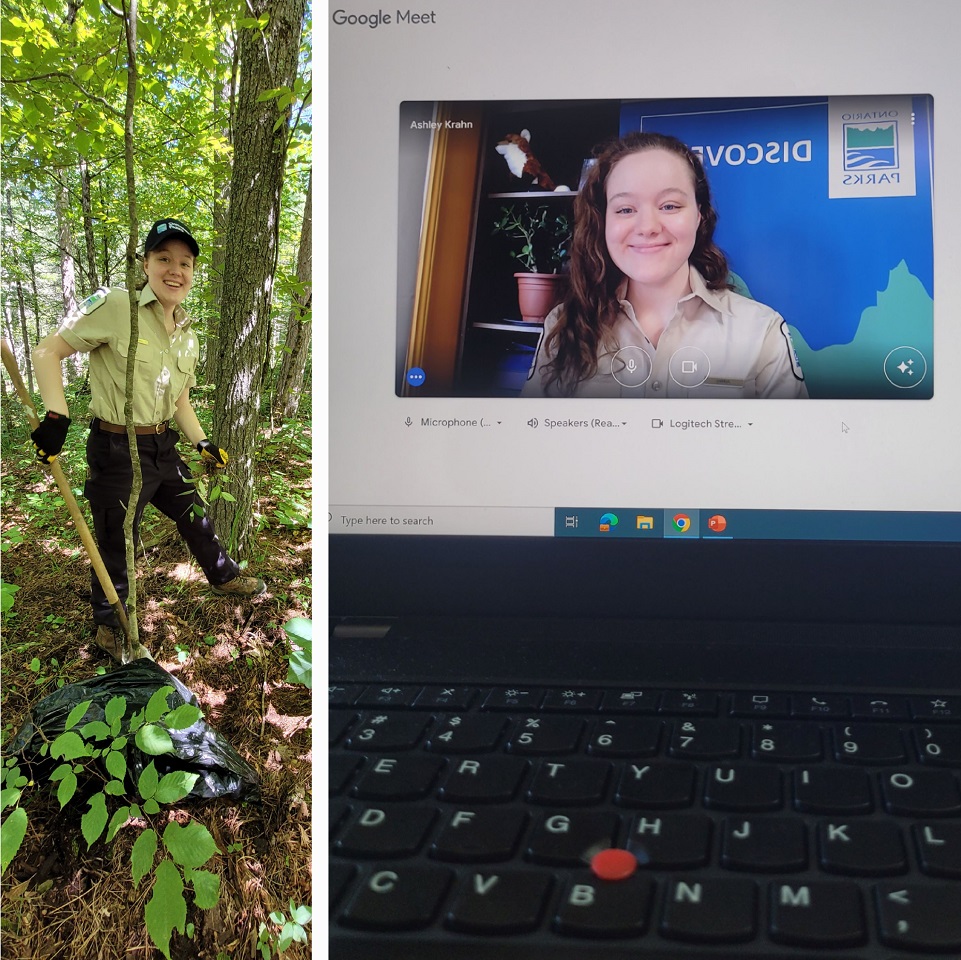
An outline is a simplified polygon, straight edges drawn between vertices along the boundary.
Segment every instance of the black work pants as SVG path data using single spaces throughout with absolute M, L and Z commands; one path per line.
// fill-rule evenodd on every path
M 152 503 L 164 514 L 176 522 L 180 534 L 211 584 L 220 585 L 238 577 L 239 567 L 228 555 L 207 516 L 193 509 L 194 505 L 202 506 L 193 484 L 186 482 L 190 472 L 175 449 L 179 434 L 169 428 L 161 434 L 137 435 L 143 483 L 134 521 L 134 542 L 138 542 L 140 520 L 147 504 Z M 104 564 L 121 601 L 125 601 L 129 590 L 126 565 L 126 552 L 123 528 L 133 476 L 127 435 L 99 430 L 99 420 L 93 419 L 86 446 L 88 473 L 84 493 L 91 506 L 95 534 Z M 93 618 L 96 624 L 117 625 L 116 614 L 107 600 L 96 574 L 91 572 Z

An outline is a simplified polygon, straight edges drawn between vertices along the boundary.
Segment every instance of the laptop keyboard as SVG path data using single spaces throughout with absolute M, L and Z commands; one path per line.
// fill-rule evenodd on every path
M 961 697 L 865 695 L 687 690 L 467 687 L 333 683 L 330 695 L 331 956 L 359 960 L 366 957 L 660 957 L 883 958 L 961 955 Z

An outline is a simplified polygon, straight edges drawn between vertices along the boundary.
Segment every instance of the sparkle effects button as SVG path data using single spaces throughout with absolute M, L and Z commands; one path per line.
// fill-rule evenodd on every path
M 917 387 L 924 379 L 927 372 L 927 364 L 924 355 L 914 347 L 908 346 L 900 346 L 889 352 L 884 361 L 883 369 L 886 379 L 895 387 L 901 389 L 911 389 Z
M 601 851 L 592 857 L 590 864 L 591 870 L 599 879 L 611 881 L 626 880 L 636 872 L 638 864 L 636 857 L 625 849 L 611 848 Z

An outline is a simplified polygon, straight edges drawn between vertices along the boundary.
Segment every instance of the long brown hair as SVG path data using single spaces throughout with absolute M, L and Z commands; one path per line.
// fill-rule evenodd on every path
M 545 340 L 545 353 L 554 355 L 548 366 L 545 390 L 556 384 L 556 391 L 562 395 L 572 395 L 580 382 L 596 375 L 598 348 L 604 331 L 612 326 L 620 308 L 615 293 L 625 277 L 610 257 L 605 240 L 606 186 L 608 178 L 615 165 L 627 155 L 651 149 L 662 149 L 679 155 L 691 166 L 697 207 L 701 217 L 689 262 L 699 271 L 710 289 L 730 288 L 728 266 L 725 256 L 712 240 L 718 216 L 712 204 L 710 190 L 700 157 L 677 138 L 663 134 L 638 132 L 601 145 L 594 150 L 596 159 L 574 204 L 574 226 L 570 266 L 570 287 L 557 323 Z

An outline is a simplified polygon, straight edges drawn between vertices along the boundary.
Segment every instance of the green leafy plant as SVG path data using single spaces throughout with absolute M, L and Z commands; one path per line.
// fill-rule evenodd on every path
M 289 900 L 290 919 L 281 911 L 272 911 L 269 916 L 270 923 L 260 923 L 257 947 L 263 960 L 268 960 L 281 954 L 294 942 L 308 943 L 308 937 L 305 928 L 312 918 L 311 907 L 304 905 L 295 906 L 294 901 Z
M 532 273 L 558 273 L 569 254 L 569 244 L 573 233 L 569 217 L 563 213 L 550 214 L 548 205 L 535 206 L 525 203 L 501 207 L 500 216 L 494 221 L 493 234 L 504 234 L 510 239 L 522 241 L 521 247 L 510 249 L 510 255 L 520 263 L 525 271 Z
M 161 776 L 151 758 L 135 779 L 128 763 L 130 741 L 147 757 L 158 757 L 174 752 L 170 731 L 189 728 L 203 716 L 198 707 L 184 703 L 170 710 L 167 698 L 174 688 L 166 686 L 156 691 L 143 709 L 128 716 L 126 697 L 115 696 L 105 705 L 101 718 L 86 720 L 92 701 L 84 701 L 71 708 L 61 733 L 51 741 L 46 739 L 40 747 L 40 755 L 59 762 L 48 776 L 62 809 L 76 797 L 82 779 L 93 778 L 103 786 L 87 797 L 87 808 L 81 818 L 81 832 L 89 850 L 101 838 L 110 843 L 131 818 L 149 818 L 160 813 L 163 805 L 179 802 L 189 794 L 200 774 L 174 770 Z M 140 833 L 133 845 L 130 857 L 131 878 L 135 887 L 151 876 L 153 883 L 144 916 L 148 935 L 163 955 L 170 959 L 170 940 L 174 930 L 188 934 L 186 890 L 191 889 L 194 906 L 204 910 L 215 906 L 220 896 L 220 877 L 203 868 L 219 851 L 207 827 L 191 820 L 184 826 L 170 821 L 160 834 L 152 824 Z M 6 869 L 22 844 L 29 820 L 22 804 L 24 790 L 29 784 L 14 756 L 4 762 L 1 809 L 14 808 L 2 823 L 2 871 Z
M 0 580 L 0 613 L 5 615 L 13 608 L 15 601 L 15 594 L 20 588 L 19 586 Z
M 287 678 L 287 682 L 304 684 L 309 690 L 312 686 L 312 621 L 305 618 L 298 617 L 290 620 L 284 625 L 284 629 L 290 639 L 291 651 L 287 657 L 289 666 Z

